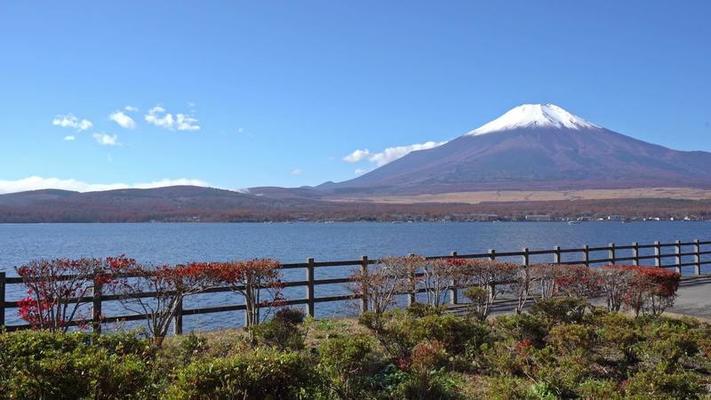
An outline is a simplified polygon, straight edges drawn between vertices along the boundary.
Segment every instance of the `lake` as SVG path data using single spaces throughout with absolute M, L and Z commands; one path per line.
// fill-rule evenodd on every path
M 302 262 L 312 256 L 318 261 L 356 259 L 363 255 L 375 258 L 387 255 L 404 255 L 410 253 L 426 255 L 444 255 L 456 250 L 460 254 L 488 251 L 518 251 L 524 247 L 535 249 L 549 249 L 555 246 L 572 247 L 603 245 L 612 242 L 621 245 L 637 242 L 711 240 L 711 222 L 667 222 L 626 223 L 616 222 L 589 222 L 571 225 L 557 222 L 447 223 L 264 223 L 108 224 L 0 224 L 0 270 L 14 275 L 14 267 L 32 259 L 64 257 L 101 257 L 124 254 L 143 262 L 154 263 L 179 263 L 188 261 L 223 260 L 268 257 L 285 262 Z M 241 323 L 241 313 L 220 313 L 186 318 L 186 329 L 212 329 Z M 195 305 L 238 303 L 227 294 L 198 296 L 190 301 Z M 353 312 L 352 305 L 323 304 L 318 306 L 317 315 L 324 316 Z M 317 269 L 317 278 L 347 276 L 352 269 Z M 317 287 L 317 297 L 344 292 L 343 286 Z M 303 297 L 303 288 L 293 288 L 288 294 L 292 298 Z M 288 278 L 303 279 L 302 270 L 290 271 Z M 8 310 L 8 322 L 16 321 L 15 310 Z M 16 288 L 8 290 L 15 298 L 21 295 Z M 711 273 L 711 266 L 705 266 L 704 272 Z M 552 261 L 547 258 L 533 261 Z

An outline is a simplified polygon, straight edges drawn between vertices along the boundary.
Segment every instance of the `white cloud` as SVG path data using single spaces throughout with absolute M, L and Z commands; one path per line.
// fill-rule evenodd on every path
M 93 123 L 86 119 L 82 119 L 75 117 L 72 113 L 64 115 L 57 115 L 52 121 L 52 125 L 57 126 L 64 128 L 72 128 L 78 131 L 83 131 L 89 129 L 93 127 Z
M 423 143 L 401 146 L 390 147 L 385 149 L 381 152 L 373 153 L 366 149 L 362 150 L 358 149 L 343 158 L 344 161 L 351 163 L 355 163 L 366 159 L 378 167 L 385 165 L 406 155 L 414 151 L 431 149 L 447 143 L 447 141 L 436 142 L 434 141 L 428 141 Z M 358 172 L 360 170 L 356 170 L 356 175 Z
M 297 168 L 290 170 L 290 175 L 295 176 L 299 176 L 303 174 L 303 170 L 298 168 Z
M 124 110 L 130 112 L 137 112 L 139 108 L 132 106 L 129 105 L 124 107 Z
M 165 108 L 158 106 L 154 106 L 156 107 L 151 108 L 148 112 L 144 117 L 147 122 L 156 126 L 166 128 L 172 128 L 174 123 L 174 119 L 172 114 L 166 112 Z
M 148 112 L 144 117 L 146 122 L 159 127 L 173 130 L 176 129 L 179 131 L 196 131 L 201 130 L 197 119 L 187 114 L 177 113 L 179 114 L 174 115 L 161 106 L 155 106 L 148 111 Z
M 128 184 L 122 183 L 97 184 L 89 183 L 73 179 L 45 178 L 37 176 L 28 177 L 16 180 L 0 180 L 0 194 L 46 189 L 57 189 L 84 192 L 135 188 L 139 189 L 156 188 L 161 187 L 183 185 L 200 186 L 205 187 L 209 185 L 206 182 L 196 179 L 181 178 L 177 179 L 164 179 L 152 182 Z
M 357 175 L 361 175 L 366 173 L 369 172 L 369 169 L 365 168 L 358 168 L 354 170 L 354 174 Z
M 126 114 L 122 111 L 115 111 L 109 115 L 109 119 L 113 121 L 123 128 L 130 129 L 135 129 L 136 124 L 133 118 Z
M 64 137 L 64 141 L 75 141 L 76 137 L 73 135 L 68 135 Z
M 355 163 L 360 161 L 366 158 L 370 155 L 370 151 L 367 149 L 357 149 L 343 158 L 344 161 L 351 163 Z
M 183 114 L 176 114 L 176 129 L 180 131 L 195 131 L 200 130 L 200 126 L 198 124 L 198 120 L 190 116 Z
M 94 133 L 92 136 L 99 144 L 107 146 L 114 146 L 119 145 L 118 140 L 118 136 L 105 133 Z

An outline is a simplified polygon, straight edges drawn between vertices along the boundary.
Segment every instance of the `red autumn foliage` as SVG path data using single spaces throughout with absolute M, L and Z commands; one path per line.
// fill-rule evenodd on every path
M 157 267 L 144 265 L 136 263 L 128 263 L 117 260 L 112 266 L 112 272 L 120 277 L 113 282 L 113 291 L 120 295 L 122 304 L 130 311 L 147 316 L 148 332 L 153 337 L 155 344 L 160 346 L 169 329 L 172 320 L 179 310 L 185 297 L 202 292 L 215 286 L 213 275 L 213 265 L 209 263 L 195 263 L 174 266 L 162 265 Z M 140 295 L 149 292 L 153 293 L 152 297 L 147 298 Z
M 624 266 L 620 267 L 634 272 L 624 299 L 624 303 L 638 315 L 641 314 L 657 315 L 661 314 L 664 310 L 673 305 L 679 285 L 681 277 L 679 273 L 661 268 L 637 266 Z
M 570 265 L 560 264 L 550 266 L 554 268 L 554 279 L 555 293 L 567 296 L 584 298 L 591 297 L 598 295 L 600 291 L 600 287 L 601 283 L 599 274 L 594 270 L 587 266 L 582 264 L 574 264 Z
M 28 297 L 20 301 L 19 315 L 36 329 L 46 329 L 52 331 L 67 331 L 72 324 L 82 326 L 86 320 L 83 315 L 83 309 L 88 303 L 87 299 L 100 287 L 112 281 L 112 265 L 121 264 L 132 264 L 133 260 L 122 256 L 104 259 L 86 258 L 74 260 L 67 259 L 35 260 L 15 269 L 27 288 Z
M 260 323 L 260 308 L 270 309 L 283 304 L 284 300 L 282 294 L 284 285 L 281 279 L 280 262 L 269 259 L 254 259 L 254 260 L 219 263 L 212 263 L 209 268 L 212 280 L 222 286 L 226 286 L 244 298 L 246 309 L 246 326 L 252 326 Z M 266 293 L 266 300 L 262 295 Z

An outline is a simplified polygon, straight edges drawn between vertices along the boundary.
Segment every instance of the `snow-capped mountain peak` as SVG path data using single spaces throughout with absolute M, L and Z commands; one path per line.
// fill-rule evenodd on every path
M 565 128 L 577 130 L 588 128 L 598 128 L 600 127 L 579 117 L 554 104 L 523 104 L 508 111 L 496 119 L 466 134 L 474 136 L 495 132 L 523 128 L 539 127 L 554 128 Z

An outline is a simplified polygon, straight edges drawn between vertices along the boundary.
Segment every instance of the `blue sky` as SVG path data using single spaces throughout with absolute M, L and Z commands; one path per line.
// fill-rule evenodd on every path
M 479 126 L 521 103 L 555 103 L 592 122 L 641 139 L 678 149 L 711 151 L 711 2 L 705 1 L 562 1 L 448 2 L 393 1 L 115 2 L 75 1 L 38 3 L 3 0 L 0 12 L 0 192 L 50 185 L 85 190 L 129 185 L 204 182 L 216 187 L 237 188 L 265 185 L 296 186 L 349 179 L 390 156 L 350 163 L 343 158 L 357 149 L 368 149 L 372 157 L 388 148 L 448 140 Z

